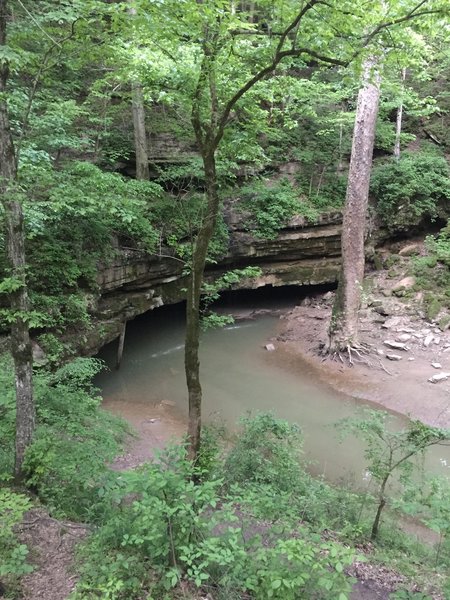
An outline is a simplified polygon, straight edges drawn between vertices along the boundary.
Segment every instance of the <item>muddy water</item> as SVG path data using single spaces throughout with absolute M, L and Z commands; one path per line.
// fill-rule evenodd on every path
M 269 352 L 263 346 L 274 334 L 278 316 L 261 316 L 254 320 L 240 321 L 233 326 L 206 332 L 201 336 L 201 371 L 204 395 L 203 413 L 205 421 L 223 422 L 232 429 L 241 415 L 272 411 L 277 416 L 299 424 L 303 432 L 305 453 L 315 474 L 322 474 L 330 481 L 344 480 L 359 487 L 367 485 L 362 445 L 354 439 L 340 443 L 333 426 L 338 420 L 355 413 L 360 401 L 335 391 L 326 384 L 317 380 L 317 376 L 306 363 L 295 361 L 295 369 L 281 351 Z M 184 314 L 180 307 L 165 307 L 129 324 L 121 369 L 102 373 L 96 381 L 102 390 L 106 408 L 122 416 L 137 427 L 142 437 L 140 451 L 145 459 L 145 449 L 141 446 L 161 446 L 168 437 L 179 435 L 184 431 L 187 414 L 187 404 L 183 365 Z M 436 447 L 430 451 L 426 459 L 428 472 L 450 476 L 450 448 Z M 117 344 L 112 343 L 100 355 L 110 366 L 114 366 Z

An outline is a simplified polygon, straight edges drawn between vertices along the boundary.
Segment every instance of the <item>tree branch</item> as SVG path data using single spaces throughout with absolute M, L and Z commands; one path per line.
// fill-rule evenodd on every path
M 297 57 L 306 54 L 320 61 L 337 66 L 347 66 L 348 61 L 344 61 L 323 55 L 307 48 L 299 48 L 278 52 L 271 64 L 264 68 L 247 81 L 233 96 L 227 103 L 219 120 L 218 125 L 218 130 L 214 142 L 216 148 L 220 141 L 231 111 L 240 98 L 257 83 L 273 72 L 281 61 L 287 57 Z
M 384 29 L 388 28 L 393 26 L 425 15 L 434 14 L 445 14 L 444 11 L 436 9 L 422 10 L 424 11 L 417 12 L 421 7 L 430 0 L 423 0 L 408 13 L 402 17 L 389 21 L 380 24 L 370 33 L 364 38 L 363 46 L 361 47 L 366 47 L 378 33 Z M 351 59 L 352 60 L 360 53 L 361 49 L 358 49 Z
M 49 38 L 53 43 L 54 45 L 59 46 L 59 44 L 55 39 L 51 37 L 48 33 L 35 18 L 32 13 L 28 10 L 21 0 L 17 0 L 18 3 L 39 29 L 43 32 L 45 36 Z
M 64 43 L 71 39 L 75 34 L 75 25 L 79 19 L 75 19 L 71 24 L 71 28 L 70 33 L 59 42 L 53 41 L 54 43 L 49 46 L 40 62 L 40 65 L 33 82 L 27 105 L 23 119 L 21 132 L 17 141 L 16 148 L 16 168 L 18 168 L 20 154 L 23 138 L 27 129 L 32 106 L 39 82 L 44 72 L 50 69 L 58 63 L 57 61 L 51 65 L 46 64 L 56 46 L 62 51 Z

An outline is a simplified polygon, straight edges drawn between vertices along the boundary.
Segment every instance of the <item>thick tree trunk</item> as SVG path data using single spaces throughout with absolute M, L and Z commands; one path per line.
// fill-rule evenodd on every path
M 358 343 L 358 312 L 360 307 L 361 293 L 364 274 L 364 239 L 369 186 L 377 115 L 379 100 L 379 84 L 377 75 L 374 71 L 375 61 L 366 62 L 364 73 L 365 83 L 359 91 L 353 137 L 351 157 L 341 240 L 342 254 L 341 272 L 329 330 L 329 351 L 333 353 L 345 350 Z
M 185 352 L 185 370 L 189 402 L 188 440 L 189 447 L 188 452 L 189 458 L 195 461 L 200 447 L 202 390 L 200 382 L 199 348 L 200 326 L 200 301 L 203 276 L 209 243 L 214 233 L 219 209 L 219 200 L 216 175 L 215 154 L 214 149 L 206 148 L 203 153 L 203 162 L 205 175 L 207 207 L 203 222 L 196 238 L 193 253 L 191 274 L 189 280 L 187 294 Z
M 134 133 L 136 160 L 136 178 L 139 180 L 149 180 L 149 175 L 148 143 L 145 120 L 145 111 L 143 93 L 142 87 L 139 82 L 132 82 L 132 106 Z
M 5 213 L 5 236 L 11 276 L 18 285 L 16 290 L 10 294 L 11 311 L 14 317 L 11 327 L 11 349 L 15 370 L 16 406 L 15 478 L 20 481 L 25 452 L 32 440 L 35 427 L 35 410 L 32 387 L 32 350 L 28 325 L 26 320 L 29 307 L 26 283 L 25 240 L 22 208 L 15 185 L 17 176 L 16 158 L 10 128 L 6 98 L 6 86 L 9 74 L 7 62 L 0 64 L 0 195 Z M 0 0 L 0 48 L 6 44 L 7 0 Z
M 402 99 L 397 110 L 396 127 L 396 132 L 394 148 L 393 152 L 394 156 L 397 160 L 400 158 L 400 149 L 401 151 L 400 144 L 402 127 L 403 111 L 403 101 Z M 402 81 L 404 84 L 406 77 L 406 71 L 405 67 L 402 71 Z

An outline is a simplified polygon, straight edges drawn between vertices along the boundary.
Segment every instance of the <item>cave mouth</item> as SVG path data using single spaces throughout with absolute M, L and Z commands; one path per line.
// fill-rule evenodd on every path
M 288 285 L 290 286 L 277 286 L 267 285 L 255 289 L 233 290 L 222 292 L 219 299 L 212 306 L 213 309 L 219 309 L 223 310 L 236 307 L 250 309 L 276 309 L 291 308 L 297 305 L 303 300 L 308 297 L 313 297 L 336 289 L 337 283 L 329 284 L 302 286 Z
M 219 312 L 220 314 L 233 313 L 241 310 L 247 312 L 262 310 L 288 310 L 293 308 L 306 298 L 317 296 L 336 289 L 337 284 L 325 284 L 323 285 L 299 286 L 275 286 L 268 285 L 254 289 L 238 290 L 231 290 L 221 293 L 219 299 L 209 307 L 210 310 Z M 149 326 L 153 326 L 157 323 L 159 328 L 169 321 L 173 322 L 184 323 L 185 317 L 185 301 L 174 304 L 166 304 L 142 314 L 130 321 L 127 330 L 127 339 L 129 335 L 128 331 L 134 330 L 138 331 Z

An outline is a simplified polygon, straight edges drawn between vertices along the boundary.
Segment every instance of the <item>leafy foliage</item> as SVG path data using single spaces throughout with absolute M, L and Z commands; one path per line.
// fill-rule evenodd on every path
M 0 576 L 7 587 L 14 587 L 17 583 L 18 578 L 26 573 L 30 573 L 33 569 L 26 561 L 28 553 L 28 549 L 26 545 L 19 542 L 14 531 L 14 526 L 21 522 L 24 513 L 30 508 L 31 503 L 25 495 L 14 492 L 6 488 L 0 488 L 0 512 L 1 516 L 0 527 Z
M 285 224 L 292 217 L 297 214 L 303 215 L 314 222 L 319 213 L 306 201 L 300 197 L 298 192 L 288 180 L 284 179 L 272 186 L 268 186 L 264 181 L 254 181 L 240 189 L 240 194 L 242 201 L 242 209 L 250 211 L 251 219 L 248 225 L 255 236 L 270 239 L 275 238 L 281 226 Z
M 83 359 L 79 358 L 52 373 L 41 372 L 35 375 L 35 395 L 37 407 L 38 427 L 34 442 L 27 452 L 25 464 L 27 483 L 37 491 L 41 499 L 60 513 L 72 518 L 86 519 L 91 511 L 92 495 L 98 487 L 101 480 L 109 478 L 109 471 L 105 464 L 117 454 L 124 431 L 124 426 L 119 419 L 99 409 L 100 399 L 91 383 L 92 376 L 102 368 L 102 364 L 94 359 Z M 0 398 L 0 406 L 2 411 L 1 428 L 1 451 L 2 479 L 8 479 L 12 471 L 15 412 L 14 391 L 10 368 L 2 368 L 1 375 L 2 392 Z
M 445 330 L 450 319 L 447 312 L 450 308 L 450 297 L 449 293 L 450 285 L 450 234 L 449 227 L 447 224 L 439 233 L 436 237 L 428 235 L 425 241 L 425 246 L 427 251 L 426 255 L 414 258 L 413 263 L 413 267 L 414 273 L 417 279 L 416 284 L 416 288 L 424 290 L 424 303 L 427 316 L 430 320 L 438 320 L 439 326 Z
M 398 476 L 399 481 L 404 485 L 410 483 L 413 472 L 418 468 L 416 459 L 421 456 L 428 447 L 441 443 L 450 439 L 450 430 L 442 429 L 425 425 L 419 421 L 411 421 L 406 428 L 393 432 L 388 425 L 388 414 L 380 411 L 365 410 L 362 418 L 349 418 L 340 422 L 339 427 L 343 432 L 350 432 L 359 437 L 366 443 L 365 457 L 368 463 L 367 467 L 370 474 L 377 483 L 378 506 L 372 528 L 371 538 L 375 539 L 378 534 L 381 515 L 389 497 L 388 486 L 394 474 Z
M 225 465 L 227 480 L 241 485 L 252 482 L 263 484 L 268 484 L 280 492 L 292 487 L 301 475 L 300 459 L 301 445 L 301 437 L 300 430 L 296 424 L 292 425 L 269 414 L 261 414 L 252 419 L 244 418 L 240 421 L 244 429 L 239 436 L 235 445 L 228 456 Z
M 82 579 L 73 598 L 81 600 L 97 593 L 108 599 L 139 598 L 143 589 L 152 597 L 160 597 L 182 582 L 189 582 L 193 587 L 230 597 L 240 597 L 245 593 L 254 598 L 300 598 L 307 597 L 327 598 L 331 593 L 342 599 L 346 598 L 350 583 L 343 569 L 353 561 L 353 552 L 334 543 L 323 542 L 320 537 L 310 534 L 306 528 L 298 538 L 282 537 L 268 525 L 264 533 L 266 543 L 262 545 L 260 537 L 251 532 L 256 527 L 250 512 L 238 508 L 239 492 L 236 488 L 230 496 L 219 492 L 223 481 L 218 477 L 203 478 L 197 486 L 192 482 L 193 468 L 182 447 L 169 449 L 161 454 L 158 460 L 132 473 L 126 473 L 116 485 L 101 492 L 102 501 L 110 507 L 104 522 L 83 552 Z
M 221 276 L 216 278 L 213 283 L 204 282 L 202 288 L 201 326 L 205 330 L 213 327 L 222 326 L 233 323 L 235 319 L 230 315 L 219 315 L 210 310 L 210 305 L 220 298 L 220 293 L 231 288 L 240 282 L 245 279 L 251 279 L 261 275 L 261 269 L 258 267 L 247 267 L 242 269 L 236 269 L 228 271 Z
M 384 223 L 391 232 L 408 230 L 413 226 L 417 225 L 425 218 L 433 220 L 440 214 L 446 214 L 446 208 L 445 201 L 450 199 L 450 190 L 448 183 L 450 173 L 449 168 L 444 158 L 438 155 L 423 153 L 405 154 L 398 160 L 392 160 L 374 169 L 371 181 L 371 192 L 377 200 L 377 211 Z

